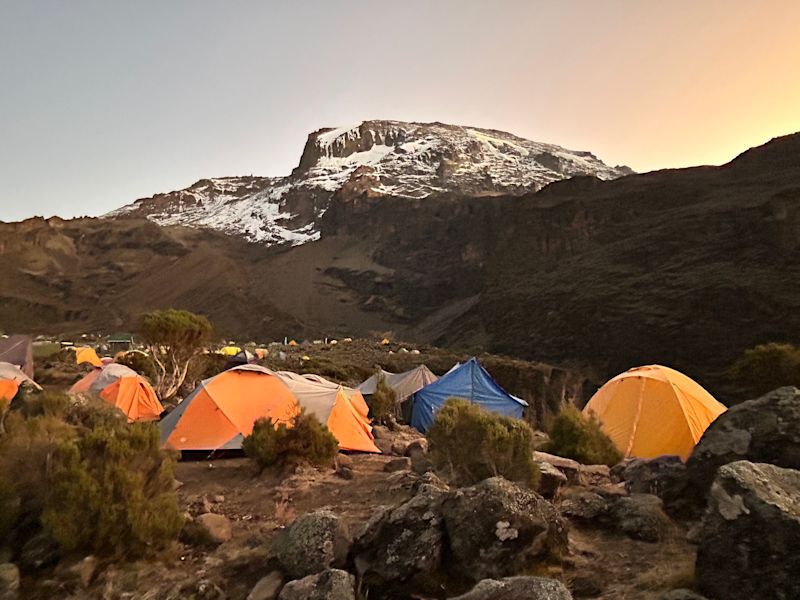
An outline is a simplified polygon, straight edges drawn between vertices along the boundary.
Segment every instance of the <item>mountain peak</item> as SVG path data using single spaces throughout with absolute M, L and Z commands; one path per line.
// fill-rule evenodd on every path
M 530 141 L 502 131 L 441 123 L 421 123 L 386 120 L 368 120 L 352 126 L 319 129 L 309 135 L 298 165 L 289 176 L 275 178 L 239 177 L 202 180 L 185 189 L 140 200 L 108 216 L 116 217 L 130 215 L 143 216 L 162 224 L 179 224 L 212 228 L 243 236 L 254 242 L 301 244 L 319 237 L 318 222 L 327 209 L 334 193 L 342 191 L 374 197 L 422 199 L 433 194 L 448 193 L 472 197 L 506 194 L 517 195 L 537 190 L 551 182 L 586 174 L 605 180 L 631 174 L 629 167 L 609 167 L 590 152 L 569 150 L 557 145 Z

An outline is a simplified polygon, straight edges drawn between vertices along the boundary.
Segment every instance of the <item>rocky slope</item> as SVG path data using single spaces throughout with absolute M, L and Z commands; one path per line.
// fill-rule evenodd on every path
M 233 177 L 202 180 L 185 189 L 143 199 L 112 213 L 111 217 L 133 216 L 144 217 L 163 225 L 185 225 L 211 228 L 266 244 L 286 243 L 296 245 L 319 239 L 321 219 L 330 205 L 333 194 L 338 192 L 344 195 L 417 199 L 447 192 L 468 196 L 527 193 L 557 180 L 580 175 L 592 175 L 602 179 L 612 179 L 633 172 L 626 167 L 609 167 L 589 152 L 567 150 L 559 146 L 529 141 L 504 132 L 436 123 L 425 124 L 390 121 L 365 121 L 359 125 L 335 129 L 322 129 L 309 135 L 298 167 L 287 177 Z

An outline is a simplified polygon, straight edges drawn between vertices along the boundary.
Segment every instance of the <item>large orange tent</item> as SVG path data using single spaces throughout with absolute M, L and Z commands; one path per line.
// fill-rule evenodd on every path
M 125 414 L 129 421 L 150 421 L 157 420 L 164 409 L 151 385 L 141 376 L 127 366 L 115 363 L 111 363 L 99 368 L 95 368 L 70 388 L 70 393 L 95 393 L 108 403 L 115 406 Z
M 685 461 L 707 428 L 726 408 L 696 382 L 678 371 L 659 365 L 650 365 L 631 369 L 611 379 L 597 391 L 584 408 L 584 413 L 596 415 L 603 429 L 624 456 L 648 459 L 664 455 L 676 455 Z
M 277 375 L 259 365 L 243 365 L 223 372 L 203 382 L 160 423 L 162 445 L 177 450 L 199 450 L 240 449 L 243 437 L 251 434 L 255 421 L 261 418 L 270 418 L 275 422 L 288 423 L 299 411 L 297 400 L 290 390 Z
M 315 415 L 321 423 L 325 424 L 337 440 L 341 450 L 381 453 L 376 446 L 367 414 L 367 406 L 359 391 L 346 388 L 315 375 L 301 375 L 291 372 L 281 371 L 276 373 L 295 395 L 300 407 Z
M 0 402 L 11 401 L 16 395 L 21 385 L 27 383 L 38 389 L 42 389 L 32 379 L 25 374 L 19 366 L 5 362 L 0 362 Z

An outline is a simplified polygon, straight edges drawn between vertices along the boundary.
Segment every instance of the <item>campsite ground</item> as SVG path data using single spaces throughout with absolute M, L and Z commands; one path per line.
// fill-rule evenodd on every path
M 353 480 L 342 479 L 331 470 L 303 469 L 282 479 L 272 473 L 256 474 L 251 463 L 245 458 L 182 461 L 176 467 L 180 503 L 185 511 L 195 516 L 209 511 L 226 516 L 232 523 L 232 539 L 214 548 L 200 548 L 179 543 L 163 561 L 113 565 L 100 572 L 89 589 L 80 589 L 70 598 L 215 598 L 244 599 L 259 579 L 271 570 L 268 555 L 268 545 L 281 529 L 301 514 L 323 508 L 342 516 L 354 534 L 380 506 L 398 504 L 409 498 L 416 475 L 408 471 L 384 472 L 384 465 L 392 458 L 387 456 L 352 454 Z M 573 524 L 570 533 L 570 554 L 564 557 L 561 565 L 552 566 L 547 574 L 588 590 L 594 587 L 603 591 L 588 597 L 610 600 L 658 600 L 666 590 L 688 585 L 693 571 L 694 547 L 686 541 L 686 532 L 682 526 L 673 523 L 664 542 L 651 543 L 632 540 L 618 533 L 577 527 Z M 26 582 L 26 598 L 53 598 L 55 578 L 48 587 L 48 581 Z

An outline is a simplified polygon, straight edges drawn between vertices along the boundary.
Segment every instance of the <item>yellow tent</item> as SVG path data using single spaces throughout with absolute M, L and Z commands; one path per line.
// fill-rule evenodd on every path
M 76 361 L 78 364 L 89 363 L 93 366 L 98 367 L 102 366 L 102 362 L 93 348 L 89 347 L 82 347 L 78 348 L 75 348 L 76 357 Z
M 597 416 L 605 432 L 625 456 L 648 459 L 664 455 L 676 455 L 685 461 L 706 429 L 726 408 L 697 383 L 682 373 L 661 365 L 650 365 L 631 369 L 611 379 L 595 393 L 584 409 L 584 414 L 592 413 Z
M 234 346 L 225 346 L 219 350 L 219 354 L 230 357 L 237 355 L 241 352 L 241 348 Z

